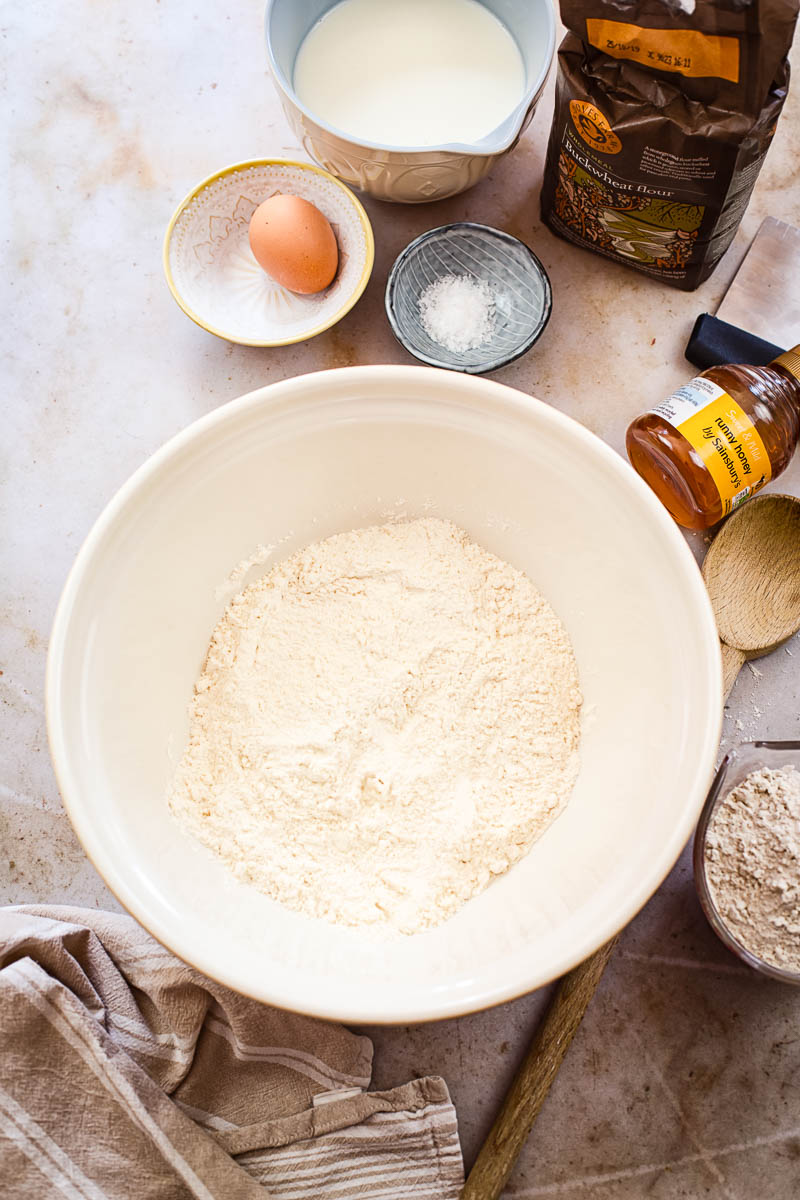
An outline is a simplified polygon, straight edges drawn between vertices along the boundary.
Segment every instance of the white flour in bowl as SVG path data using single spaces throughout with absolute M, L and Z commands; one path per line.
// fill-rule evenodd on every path
M 557 616 L 526 576 L 482 549 L 447 520 L 422 519 L 341 533 L 295 553 L 235 597 L 215 630 L 191 706 L 189 740 L 170 793 L 170 807 L 183 826 L 220 856 L 236 875 L 294 910 L 339 923 L 412 933 L 440 923 L 524 855 L 566 804 L 578 771 L 580 691 L 571 644 Z

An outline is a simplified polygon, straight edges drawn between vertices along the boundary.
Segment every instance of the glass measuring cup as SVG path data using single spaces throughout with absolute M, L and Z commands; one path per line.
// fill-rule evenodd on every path
M 762 768 L 777 769 L 792 765 L 800 772 L 800 741 L 754 741 L 741 744 L 727 753 L 720 764 L 706 799 L 696 830 L 693 849 L 693 861 L 695 884 L 700 904 L 711 927 L 726 947 L 748 966 L 768 977 L 800 986 L 800 971 L 793 971 L 776 966 L 759 958 L 736 938 L 726 924 L 713 899 L 708 883 L 705 860 L 705 844 L 708 827 L 716 806 L 751 773 Z

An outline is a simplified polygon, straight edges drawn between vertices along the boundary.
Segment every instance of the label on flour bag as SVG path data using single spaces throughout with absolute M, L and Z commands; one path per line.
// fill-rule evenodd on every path
M 696 377 L 651 410 L 675 428 L 691 445 L 712 477 L 726 515 L 771 479 L 771 462 L 759 433 L 748 414 L 723 388 L 705 377 Z

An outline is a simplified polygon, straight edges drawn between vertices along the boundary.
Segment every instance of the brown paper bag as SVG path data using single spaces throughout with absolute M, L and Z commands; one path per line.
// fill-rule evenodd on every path
M 561 0 L 561 15 L 569 31 L 559 48 L 556 99 L 542 191 L 542 217 L 552 230 L 567 239 L 685 290 L 692 290 L 709 276 L 735 235 L 773 135 L 787 92 L 790 69 L 786 60 L 798 12 L 798 0 L 578 0 Z

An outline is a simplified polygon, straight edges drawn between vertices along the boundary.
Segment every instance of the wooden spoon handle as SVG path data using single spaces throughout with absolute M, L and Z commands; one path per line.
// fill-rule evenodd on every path
M 723 681 L 723 698 L 727 698 L 746 659 L 746 654 L 722 641 L 720 644 L 722 655 Z
M 462 1200 L 497 1200 L 505 1185 L 597 987 L 618 939 L 614 938 L 561 979 L 543 1019 L 469 1175 L 462 1193 Z M 724 696 L 727 697 L 746 659 L 743 652 L 721 642 Z
M 561 979 L 545 1015 L 470 1173 L 462 1194 L 462 1200 L 497 1200 L 502 1191 L 594 993 L 617 941 L 615 937 Z

